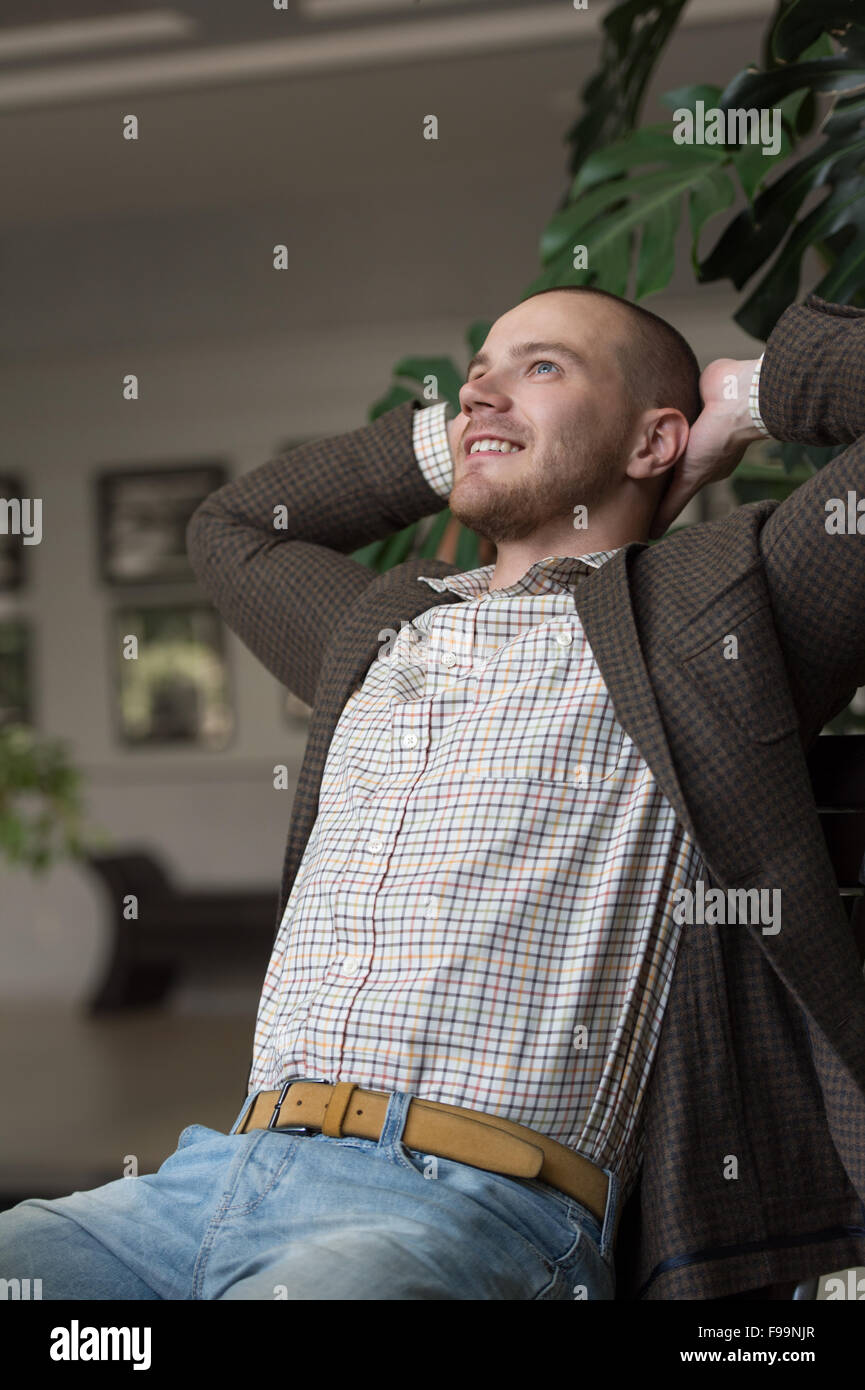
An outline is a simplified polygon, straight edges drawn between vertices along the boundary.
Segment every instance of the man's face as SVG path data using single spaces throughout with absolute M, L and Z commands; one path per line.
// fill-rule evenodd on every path
M 481 364 L 471 364 L 460 394 L 461 408 L 468 421 L 457 446 L 449 508 L 458 521 L 495 543 L 524 540 L 549 523 L 573 517 L 575 505 L 595 506 L 613 496 L 623 476 L 636 415 L 627 397 L 614 344 L 628 330 L 624 312 L 613 303 L 592 295 L 577 296 L 566 292 L 529 299 L 501 316 L 492 326 L 483 345 Z M 487 433 L 520 444 L 518 453 L 469 453 L 474 437 Z M 531 348 L 531 344 L 563 345 Z

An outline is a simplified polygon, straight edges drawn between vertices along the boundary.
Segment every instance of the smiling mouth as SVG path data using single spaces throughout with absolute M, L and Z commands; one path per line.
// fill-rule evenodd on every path
M 499 456 L 508 456 L 515 453 L 524 451 L 524 446 L 518 444 L 514 441 L 508 441 L 509 447 L 505 448 L 495 447 L 485 447 L 477 448 L 473 445 L 463 452 L 466 459 L 471 459 L 480 457 Z

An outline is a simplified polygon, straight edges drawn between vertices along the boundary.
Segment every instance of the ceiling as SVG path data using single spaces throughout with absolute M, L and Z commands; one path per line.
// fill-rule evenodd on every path
M 542 142 L 549 157 L 552 132 L 564 130 L 577 109 L 578 91 L 597 63 L 600 6 L 581 13 L 564 3 L 535 4 L 520 0 L 414 0 L 407 11 L 406 0 L 287 0 L 285 12 L 243 0 L 182 0 L 168 8 L 150 8 L 140 0 L 37 0 L 4 0 L 0 17 L 0 158 L 4 172 L 0 229 L 40 222 L 258 203 L 297 192 L 305 198 L 392 187 L 396 171 L 407 196 L 426 186 L 430 170 L 448 170 L 461 190 L 509 180 L 509 155 Z M 772 0 L 693 0 L 661 66 L 655 90 L 689 80 L 726 79 L 749 51 L 756 54 L 761 12 L 769 14 Z M 93 25 L 156 20 L 187 25 L 181 37 L 159 40 L 138 30 L 135 43 L 102 47 Z M 430 111 L 440 117 L 440 139 L 420 142 L 420 123 Z M 121 139 L 122 118 L 132 112 L 140 122 L 138 142 Z M 729 22 L 744 5 L 750 22 Z
M 564 133 L 577 111 L 579 90 L 597 63 L 599 8 L 502 0 L 292 0 L 285 12 L 244 0 L 187 0 L 160 10 L 129 0 L 37 0 L 5 0 L 0 25 L 0 150 L 4 195 L 0 204 L 0 357 L 4 362 L 110 349 L 121 343 L 279 331 L 288 314 L 294 324 L 459 314 L 469 302 L 490 313 L 536 274 L 538 236 L 566 186 Z M 661 119 L 657 93 L 698 80 L 723 83 L 758 51 L 768 0 L 747 0 L 744 20 L 739 0 L 694 0 L 652 80 L 645 119 Z M 154 18 L 183 35 L 160 39 L 140 28 L 128 43 L 73 23 L 124 20 L 153 24 Z M 276 241 L 290 246 L 291 269 L 277 293 L 268 255 Z M 694 290 L 685 247 L 672 289 Z M 122 139 L 123 118 L 132 112 L 140 121 L 137 141 Z M 439 139 L 423 140 L 424 116 L 438 116 Z

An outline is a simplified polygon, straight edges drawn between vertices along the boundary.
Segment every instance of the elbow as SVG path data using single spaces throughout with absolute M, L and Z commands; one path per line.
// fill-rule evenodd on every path
M 185 533 L 185 546 L 189 562 L 196 577 L 203 583 L 211 551 L 213 524 L 212 519 L 205 510 L 207 505 L 206 499 L 193 512 L 187 523 Z

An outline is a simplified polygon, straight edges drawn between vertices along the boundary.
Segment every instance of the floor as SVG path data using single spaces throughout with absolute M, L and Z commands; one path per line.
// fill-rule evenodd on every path
M 228 1016 L 181 1016 L 158 1009 L 139 1010 L 111 1018 L 89 1019 L 75 1009 L 4 1003 L 0 1015 L 0 1114 L 0 1207 L 27 1196 L 54 1196 L 88 1188 L 122 1176 L 133 1155 L 139 1172 L 154 1171 L 175 1148 L 180 1131 L 192 1122 L 227 1131 L 244 1103 L 256 1010 Z

